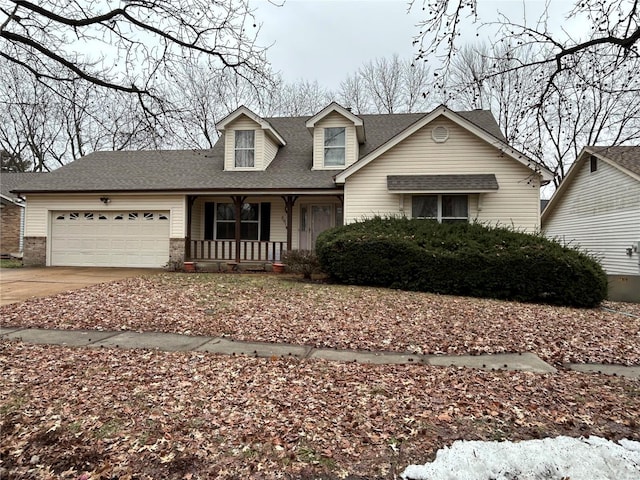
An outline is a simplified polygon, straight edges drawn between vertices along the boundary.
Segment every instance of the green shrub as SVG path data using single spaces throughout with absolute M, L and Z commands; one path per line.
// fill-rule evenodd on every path
M 20 268 L 24 265 L 22 265 L 22 260 L 20 259 L 15 259 L 11 258 L 13 259 L 0 259 L 0 268 Z
M 283 253 L 282 258 L 282 262 L 285 263 L 290 270 L 296 273 L 301 273 L 305 279 L 311 279 L 312 274 L 321 272 L 320 264 L 315 252 L 308 250 L 290 250 Z
M 607 276 L 597 261 L 584 253 L 565 247 L 540 235 L 527 234 L 506 228 L 492 228 L 476 223 L 440 224 L 434 221 L 376 217 L 372 219 L 329 230 L 319 236 L 316 249 L 320 265 L 334 280 L 345 283 L 386 287 L 446 294 L 474 296 L 583 307 L 595 307 L 607 296 Z

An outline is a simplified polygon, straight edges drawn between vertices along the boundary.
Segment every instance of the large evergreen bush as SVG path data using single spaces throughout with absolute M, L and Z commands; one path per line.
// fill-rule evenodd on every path
M 607 278 L 599 263 L 590 256 L 575 249 L 565 247 L 540 235 L 527 234 L 507 228 L 494 228 L 475 223 L 440 224 L 434 221 L 399 218 L 381 218 L 377 217 L 326 231 L 318 237 L 316 251 L 323 269 L 335 280 L 345 283 L 387 287 L 447 294 L 474 296 L 584 307 L 596 307 L 607 295 Z

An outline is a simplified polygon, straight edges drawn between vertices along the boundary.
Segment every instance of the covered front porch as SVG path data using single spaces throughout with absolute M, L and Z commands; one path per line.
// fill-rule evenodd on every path
M 233 264 L 248 263 L 279 263 L 284 252 L 295 249 L 314 249 L 317 236 L 325 230 L 343 223 L 343 195 L 332 192 L 328 194 L 312 194 L 296 193 L 274 194 L 191 195 L 187 197 L 187 236 L 185 240 L 185 261 L 204 262 L 224 262 Z

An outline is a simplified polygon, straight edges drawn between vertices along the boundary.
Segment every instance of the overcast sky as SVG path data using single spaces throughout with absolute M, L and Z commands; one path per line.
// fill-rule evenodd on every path
M 389 57 L 396 53 L 402 58 L 413 57 L 418 50 L 411 43 L 419 29 L 415 26 L 423 16 L 421 0 L 417 1 L 415 7 L 407 14 L 408 4 L 406 0 L 285 0 L 283 6 L 277 6 L 266 0 L 252 0 L 258 22 L 262 24 L 259 40 L 261 45 L 271 45 L 267 55 L 274 69 L 282 74 L 286 81 L 293 82 L 302 79 L 319 82 L 325 88 L 336 89 L 344 78 L 355 71 L 364 63 L 376 58 Z M 544 0 L 479 0 L 479 15 L 482 21 L 488 22 L 497 19 L 497 11 L 505 14 L 513 21 L 521 21 L 525 16 L 528 22 L 535 22 L 540 16 L 545 4 Z M 550 8 L 555 29 L 565 28 L 576 35 L 584 25 L 575 20 L 566 22 L 564 18 L 574 2 L 567 0 L 554 0 Z M 476 39 L 476 27 L 470 24 L 465 30 L 471 43 Z M 489 35 L 490 29 L 486 27 L 480 31 L 481 37 Z

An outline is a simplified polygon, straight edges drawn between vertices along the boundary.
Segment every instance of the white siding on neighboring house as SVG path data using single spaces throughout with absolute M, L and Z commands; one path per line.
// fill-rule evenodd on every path
M 40 195 L 27 195 L 25 237 L 48 237 L 50 229 L 49 220 L 51 211 L 105 211 L 116 212 L 141 211 L 145 210 L 152 211 L 170 211 L 170 238 L 184 238 L 186 229 L 185 216 L 185 197 L 181 195 L 121 195 L 117 194 L 101 195 L 48 195 L 44 194 Z M 108 196 L 111 202 L 106 205 L 99 200 L 104 196 Z
M 576 165 L 577 170 L 558 201 L 548 213 L 543 226 L 545 235 L 550 238 L 556 238 L 562 243 L 573 245 L 589 252 L 599 259 L 607 273 L 615 275 L 640 274 L 639 258 L 638 253 L 628 256 L 625 250 L 640 242 L 640 182 L 602 160 L 598 160 L 598 169 L 591 173 L 587 155 L 586 160 Z
M 469 194 L 469 219 L 492 224 L 513 227 L 531 232 L 539 229 L 539 182 L 531 170 L 446 118 L 438 118 L 424 127 L 347 178 L 345 185 L 345 223 L 351 222 L 375 215 L 411 215 L 411 194 L 389 193 L 387 189 L 387 175 L 487 174 L 495 174 L 499 187 L 498 191 L 480 194 L 481 210 L 478 209 L 478 194 Z M 432 128 L 443 125 L 448 129 L 449 137 L 445 143 L 436 143 L 432 137 Z
M 356 128 L 352 122 L 337 112 L 332 112 L 315 124 L 313 135 L 313 170 L 324 169 L 324 128 L 345 127 L 345 167 L 349 166 L 357 161 L 359 154 L 359 146 L 356 134 Z M 328 167 L 332 169 L 343 169 L 335 167 Z

